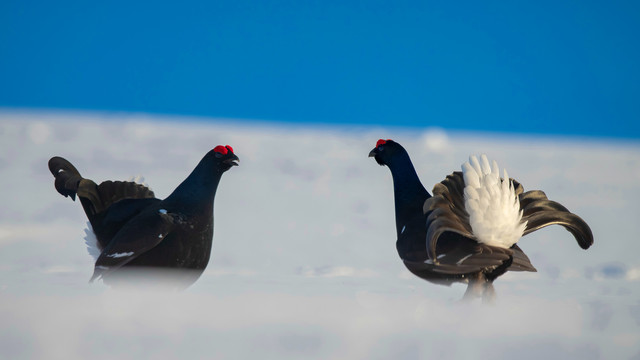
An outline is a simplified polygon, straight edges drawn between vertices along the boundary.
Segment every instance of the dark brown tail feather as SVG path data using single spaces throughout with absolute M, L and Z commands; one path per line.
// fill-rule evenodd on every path
M 428 199 L 424 205 L 424 213 L 432 212 L 427 221 L 428 230 L 427 237 L 427 251 L 430 259 L 437 261 L 435 251 L 439 236 L 446 231 L 452 231 L 469 238 L 474 239 L 470 228 L 468 215 L 464 208 L 464 184 L 462 172 L 455 172 L 433 188 L 433 197 Z M 519 195 L 521 211 L 523 210 L 523 221 L 528 221 L 523 236 L 544 227 L 555 224 L 565 227 L 574 237 L 581 248 L 588 249 L 593 243 L 593 234 L 586 222 L 559 203 L 548 199 L 544 191 L 536 190 L 524 192 L 522 185 L 512 178 L 516 195 Z M 523 269 L 529 271 L 534 268 L 527 265 L 528 259 L 523 259 Z M 513 262 L 518 263 L 517 257 Z
M 55 156 L 51 158 L 48 163 L 49 169 L 54 177 L 55 179 L 54 185 L 57 191 L 62 195 L 66 197 L 70 197 L 75 201 L 76 194 L 80 181 L 83 179 L 78 171 L 70 162 L 63 158 Z
M 513 251 L 513 261 L 510 267 L 509 266 L 509 271 L 522 271 L 537 272 L 536 268 L 531 264 L 530 260 L 526 254 L 521 250 L 517 244 L 514 244 L 511 248 Z
M 527 225 L 523 235 L 525 235 L 544 227 L 555 224 L 561 225 L 571 232 L 581 248 L 588 249 L 594 242 L 592 231 L 585 221 L 577 215 L 572 213 L 562 205 L 554 201 L 548 199 L 542 191 L 533 190 L 520 195 L 521 207 L 523 211 L 523 221 L 527 221 Z
M 102 213 L 114 203 L 123 199 L 132 199 L 155 198 L 154 193 L 146 186 L 132 182 L 124 181 L 106 181 L 98 185 L 91 180 L 83 178 L 75 167 L 68 161 L 61 157 L 54 157 L 49 160 L 49 168 L 55 179 L 55 187 L 58 192 L 65 197 L 69 196 L 75 201 L 76 194 L 80 199 L 86 214 L 92 225 L 96 215 Z

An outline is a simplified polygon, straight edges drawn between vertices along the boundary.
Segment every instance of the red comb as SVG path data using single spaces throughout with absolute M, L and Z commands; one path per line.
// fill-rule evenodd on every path
M 232 153 L 234 153 L 233 148 L 229 145 L 224 146 Z
M 228 152 L 228 150 L 225 146 L 219 145 L 212 150 L 215 152 L 223 154 L 221 155 L 226 155 Z
M 391 139 L 383 140 L 385 139 L 379 139 L 376 144 L 376 147 L 386 144 L 387 141 L 391 141 Z

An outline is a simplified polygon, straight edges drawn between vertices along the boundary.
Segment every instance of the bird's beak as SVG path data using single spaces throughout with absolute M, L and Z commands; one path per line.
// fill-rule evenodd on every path
M 368 156 L 369 157 L 375 157 L 377 154 L 377 148 L 373 148 L 375 149 L 371 150 Z
M 226 164 L 228 164 L 232 166 L 236 166 L 240 165 L 237 163 L 240 161 L 239 157 L 234 154 L 232 154 L 234 155 L 230 158 L 223 161 Z

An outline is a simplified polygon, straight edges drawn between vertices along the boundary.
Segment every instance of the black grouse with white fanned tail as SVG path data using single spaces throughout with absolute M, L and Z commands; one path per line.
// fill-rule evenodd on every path
M 207 153 L 188 177 L 164 200 L 157 199 L 148 187 L 133 182 L 117 181 L 106 181 L 99 184 L 84 178 L 70 162 L 60 157 L 54 157 L 49 160 L 49 168 L 55 179 L 55 189 L 66 197 L 79 198 L 96 237 L 100 254 L 96 261 L 92 281 L 99 278 L 109 284 L 127 282 L 135 278 L 143 283 L 159 280 L 176 280 L 180 287 L 187 287 L 198 279 L 208 264 L 211 252 L 213 232 L 213 202 L 221 176 L 239 161 L 230 146 L 219 146 Z M 133 276 L 133 269 L 139 271 L 144 270 L 145 276 L 138 278 Z
M 378 164 L 388 166 L 393 176 L 398 253 L 406 266 L 413 274 L 434 283 L 448 285 L 454 282 L 468 282 L 465 298 L 481 297 L 490 301 L 495 295 L 492 284 L 495 279 L 507 271 L 536 271 L 529 259 L 516 243 L 520 237 L 546 226 L 556 224 L 564 226 L 575 238 L 581 248 L 588 249 L 593 243 L 593 235 L 587 223 L 560 204 L 548 199 L 543 191 L 536 190 L 524 192 L 522 185 L 509 177 L 505 170 L 501 178 L 496 161 L 491 164 L 484 155 L 479 158 L 471 156 L 469 162 L 462 165 L 462 172 L 454 172 L 443 181 L 435 185 L 432 197 L 421 183 L 407 152 L 401 145 L 391 140 L 380 139 L 368 155 L 375 158 Z

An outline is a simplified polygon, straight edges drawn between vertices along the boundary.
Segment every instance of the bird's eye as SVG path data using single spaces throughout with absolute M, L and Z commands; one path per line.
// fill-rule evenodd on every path
M 380 145 L 379 147 L 378 145 L 378 150 L 381 151 L 384 149 L 384 146 Z
M 215 154 L 216 158 L 220 158 L 224 155 L 222 153 L 216 152 Z

